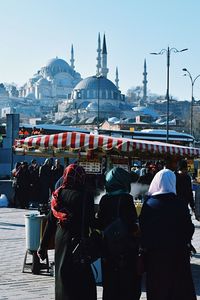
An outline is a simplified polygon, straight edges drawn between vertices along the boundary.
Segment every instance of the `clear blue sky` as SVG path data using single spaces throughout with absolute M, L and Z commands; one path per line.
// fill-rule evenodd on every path
M 200 42 L 199 38 L 200 20 L 200 0 L 126 0 L 122 1 L 110 0 L 69 0 L 1 0 L 0 11 L 1 44 L 0 49 L 0 82 L 23 84 L 38 70 L 46 64 L 47 60 L 57 56 L 69 62 L 71 45 L 73 42 L 75 55 L 75 66 L 77 71 L 81 73 L 83 78 L 95 74 L 96 70 L 96 59 L 97 37 L 99 32 L 106 35 L 108 55 L 109 79 L 114 80 L 116 66 L 118 66 L 120 80 L 119 85 L 123 93 L 133 86 L 142 85 L 143 75 L 142 77 L 144 59 L 147 59 L 148 83 L 148 89 L 153 93 L 166 94 L 166 55 L 154 56 L 148 53 L 159 51 L 163 48 L 174 47 L 178 49 L 189 48 L 185 53 L 171 53 L 170 80 L 170 94 L 181 100 L 191 98 L 191 83 L 188 77 L 183 76 L 182 68 L 186 67 L 195 78 L 200 72 Z M 196 82 L 194 88 L 194 96 L 200 100 L 200 77 Z

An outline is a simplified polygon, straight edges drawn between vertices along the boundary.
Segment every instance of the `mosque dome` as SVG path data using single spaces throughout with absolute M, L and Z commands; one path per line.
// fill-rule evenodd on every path
M 70 73 L 72 73 L 73 70 L 72 69 L 66 61 L 62 59 L 58 58 L 52 58 L 54 59 L 50 59 L 47 63 L 45 68 L 48 72 L 49 73 L 53 76 L 54 76 L 59 73 L 65 72 Z
M 74 89 L 77 90 L 85 89 L 89 90 L 93 90 L 98 88 L 102 90 L 109 90 L 118 91 L 117 87 L 108 79 L 102 76 L 99 77 L 95 76 L 90 76 L 92 77 L 88 77 L 82 80 L 76 85 Z
M 98 77 L 96 76 L 92 76 L 86 78 L 82 80 L 77 84 L 73 90 L 72 97 L 72 99 L 82 99 L 91 101 L 91 100 L 99 98 L 99 99 L 110 100 L 121 100 L 121 93 L 112 81 L 103 76 Z

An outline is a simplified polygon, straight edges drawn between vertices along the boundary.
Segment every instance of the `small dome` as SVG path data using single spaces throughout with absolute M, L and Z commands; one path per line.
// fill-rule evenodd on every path
M 37 82 L 38 85 L 48 85 L 49 83 L 49 81 L 48 80 L 44 78 L 40 78 Z
M 87 107 L 86 108 L 87 111 L 94 111 L 98 110 L 98 104 L 94 102 L 95 103 L 89 103 Z
M 108 122 L 113 123 L 117 122 L 118 120 L 119 122 L 119 118 L 115 117 L 110 117 L 112 118 L 108 118 Z
M 150 115 L 152 117 L 157 118 L 159 116 L 155 111 L 144 106 L 140 106 L 132 108 L 135 113 L 137 112 L 138 113 L 141 115 Z

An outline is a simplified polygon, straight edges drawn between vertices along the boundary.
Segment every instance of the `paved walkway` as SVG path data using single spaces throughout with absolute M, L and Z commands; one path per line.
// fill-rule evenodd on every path
M 54 277 L 47 275 L 35 275 L 30 272 L 22 273 L 23 262 L 26 250 L 25 241 L 25 220 L 24 216 L 27 211 L 25 210 L 10 208 L 0 208 L 0 282 L 0 300 L 31 300 L 44 299 L 49 300 L 54 299 Z M 197 299 L 200 300 L 200 223 L 194 220 L 196 227 L 196 231 L 194 236 L 193 243 L 197 250 L 197 254 L 193 257 L 191 261 L 197 296 Z M 98 300 L 101 299 L 102 288 L 98 285 Z M 53 261 L 53 252 L 52 250 L 48 252 L 50 261 Z M 143 292 L 140 300 L 146 300 L 145 292 Z

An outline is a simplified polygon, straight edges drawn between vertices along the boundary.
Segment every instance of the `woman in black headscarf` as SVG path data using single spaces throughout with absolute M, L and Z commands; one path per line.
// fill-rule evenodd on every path
M 137 213 L 134 204 L 133 197 L 129 194 L 131 187 L 130 188 L 131 177 L 130 173 L 121 168 L 116 167 L 108 172 L 105 179 L 106 194 L 102 196 L 99 205 L 99 209 L 97 217 L 98 226 L 102 231 L 119 216 L 127 226 L 130 237 L 132 234 L 132 241 L 122 254 L 119 256 L 112 255 L 105 249 L 102 266 L 103 284 L 103 300 L 139 300 L 141 292 L 140 285 L 140 278 L 137 274 L 137 262 L 138 246 L 136 238 L 134 236 L 138 229 L 137 224 Z
M 163 169 L 156 174 L 149 188 L 149 196 L 143 205 L 139 220 L 140 222 L 142 245 L 146 251 L 146 256 L 147 300 L 196 300 L 195 292 L 192 277 L 190 266 L 190 251 L 189 247 L 194 229 L 188 209 L 181 199 L 176 196 L 176 176 L 170 169 Z
M 96 288 L 93 273 L 89 263 L 85 263 L 81 264 L 73 260 L 73 251 L 80 240 L 84 231 L 85 238 L 89 233 L 89 226 L 93 227 L 94 217 L 94 200 L 90 194 L 86 193 L 84 186 L 86 173 L 82 167 L 75 164 L 70 164 L 65 170 L 63 176 L 63 181 L 62 186 L 53 193 L 51 204 L 51 210 L 48 217 L 48 221 L 38 253 L 40 258 L 44 260 L 48 246 L 48 242 L 55 231 L 55 300 L 78 300 L 83 299 L 92 300 L 96 300 Z M 84 203 L 85 216 L 84 227 L 82 229 L 82 220 L 83 204 Z

